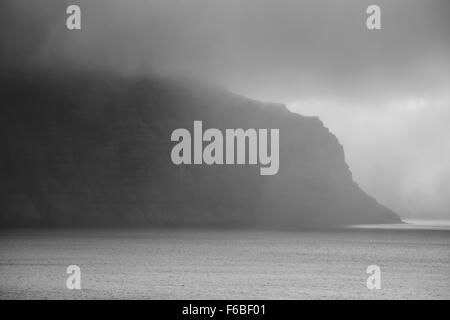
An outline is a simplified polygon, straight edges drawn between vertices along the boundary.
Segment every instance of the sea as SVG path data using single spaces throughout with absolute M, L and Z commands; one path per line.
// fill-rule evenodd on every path
M 354 226 L 336 230 L 310 231 L 271 231 L 208 229 L 148 229 L 30 230 L 0 230 L 0 299 L 372 299 L 450 299 L 450 222 L 412 221 L 406 224 Z M 68 288 L 68 280 L 73 274 L 69 266 L 78 266 L 80 290 Z M 370 266 L 376 266 L 378 287 L 368 286 L 368 278 L 375 276 Z

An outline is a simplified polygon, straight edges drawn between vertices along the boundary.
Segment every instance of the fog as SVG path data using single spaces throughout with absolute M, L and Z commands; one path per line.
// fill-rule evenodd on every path
M 153 74 L 194 77 L 259 100 L 284 102 L 292 111 L 307 115 L 317 115 L 342 143 L 355 180 L 370 194 L 406 218 L 450 219 L 450 18 L 450 2 L 446 0 L 363 1 L 237 0 L 163 0 L 34 1 L 2 1 L 0 28 L 1 61 L 4 66 L 59 68 L 68 66 L 79 68 L 107 69 L 126 74 Z M 82 31 L 68 31 L 65 26 L 66 7 L 70 4 L 79 4 L 82 11 Z M 368 30 L 365 25 L 367 6 L 371 4 L 380 4 L 382 30 Z

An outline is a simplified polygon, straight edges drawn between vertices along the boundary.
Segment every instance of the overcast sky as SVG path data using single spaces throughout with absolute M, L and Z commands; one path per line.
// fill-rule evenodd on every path
M 286 103 L 291 110 L 305 115 L 318 115 L 344 146 L 347 160 L 357 182 L 369 193 L 405 217 L 450 219 L 450 0 L 428 0 L 365 1 L 361 0 L 168 0 L 150 1 L 146 0 L 36 1 L 15 0 L 3 3 L 1 22 L 2 62 L 40 64 L 48 66 L 72 65 L 116 70 L 125 73 L 155 73 L 193 76 L 256 99 Z M 82 31 L 65 30 L 66 5 L 79 3 L 82 11 Z M 382 30 L 370 31 L 365 28 L 366 9 L 369 4 L 380 4 Z

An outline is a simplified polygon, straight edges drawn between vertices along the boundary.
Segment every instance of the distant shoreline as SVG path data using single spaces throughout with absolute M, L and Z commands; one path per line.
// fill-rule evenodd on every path
M 450 221 L 446 220 L 407 220 L 403 220 L 404 223 L 398 224 L 375 224 L 367 225 L 369 224 L 357 225 L 349 226 L 349 228 L 354 229 L 375 229 L 404 230 L 450 230 Z
M 263 228 L 244 226 L 155 226 L 151 227 L 147 226 L 128 226 L 116 227 L 94 226 L 56 227 L 35 226 L 29 227 L 25 226 L 17 227 L 0 227 L 0 239 L 2 233 L 34 231 L 37 232 L 78 232 L 104 232 L 115 231 L 124 232 L 139 231 L 143 232 L 150 231 L 158 231 L 171 233 L 179 231 L 184 232 L 218 231 L 221 232 L 274 232 L 300 233 L 343 232 L 354 232 L 363 231 L 372 232 L 395 231 L 404 232 L 427 231 L 450 231 L 450 221 L 426 220 L 404 220 L 403 223 L 391 224 L 375 224 L 347 225 L 311 228 L 294 228 L 290 229 L 280 228 Z

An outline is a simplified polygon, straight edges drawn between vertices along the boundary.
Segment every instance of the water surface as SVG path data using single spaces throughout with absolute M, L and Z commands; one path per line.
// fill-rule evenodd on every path
M 201 230 L 12 230 L 0 232 L 0 299 L 54 299 L 58 298 L 69 299 L 131 299 L 135 298 L 154 299 L 358 299 L 450 299 L 450 231 L 443 229 L 425 229 L 360 228 L 340 231 L 308 232 Z M 66 267 L 73 264 L 80 266 L 82 274 L 82 291 L 66 289 Z M 380 266 L 382 273 L 381 290 L 368 290 L 366 286 L 366 268 L 374 264 Z

